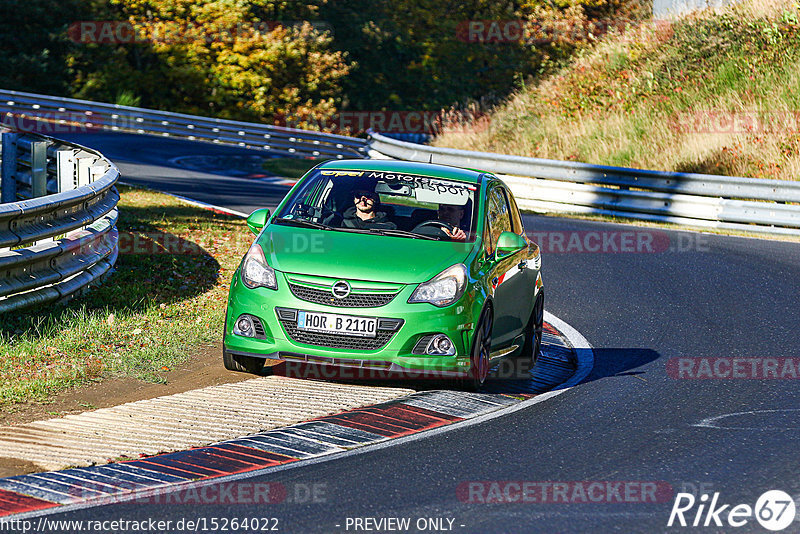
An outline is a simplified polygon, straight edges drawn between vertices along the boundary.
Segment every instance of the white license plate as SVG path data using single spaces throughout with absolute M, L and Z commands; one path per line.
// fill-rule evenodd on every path
M 341 334 L 352 336 L 367 337 L 376 337 L 377 323 L 377 318 L 362 317 L 325 313 L 299 311 L 297 327 L 302 330 L 324 333 Z

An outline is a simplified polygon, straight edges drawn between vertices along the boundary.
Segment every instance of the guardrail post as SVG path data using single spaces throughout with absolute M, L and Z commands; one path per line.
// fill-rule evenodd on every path
M 2 154 L 0 157 L 2 160 L 2 168 L 0 171 L 0 182 L 1 186 L 0 199 L 0 203 L 8 203 L 16 201 L 16 168 L 17 162 L 16 149 L 17 151 L 16 143 L 18 134 L 12 133 L 2 133 Z
M 47 195 L 47 147 L 48 143 L 45 141 L 41 141 L 31 143 L 31 193 L 33 198 L 41 197 Z
M 84 152 L 83 155 L 77 155 L 77 186 L 81 187 L 89 184 L 93 181 L 91 167 L 96 163 L 96 158 Z
M 57 152 L 57 170 L 58 192 L 71 190 L 77 188 L 76 169 L 76 165 L 74 157 L 75 153 L 74 149 L 62 149 Z
M 89 169 L 90 181 L 93 182 L 103 176 L 107 169 L 107 166 L 102 164 L 93 164 Z

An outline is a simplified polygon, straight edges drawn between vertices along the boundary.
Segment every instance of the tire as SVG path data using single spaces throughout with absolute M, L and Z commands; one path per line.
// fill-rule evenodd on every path
M 232 354 L 227 351 L 223 350 L 223 362 L 226 369 L 231 371 L 244 372 L 257 375 L 262 373 L 265 363 L 265 359 L 256 357 L 252 357 Z
M 540 354 L 541 350 L 543 327 L 544 303 L 544 294 L 540 292 L 537 298 L 527 325 L 525 331 L 525 340 L 522 351 L 519 359 L 528 361 L 532 369 L 535 364 Z
M 252 357 L 232 354 L 224 349 L 224 340 L 223 343 L 223 363 L 225 368 L 230 371 L 243 372 L 254 374 L 260 374 L 263 370 L 265 363 L 265 359 L 256 357 Z M 225 330 L 225 336 L 227 331 Z
M 480 390 L 488 375 L 489 369 L 489 359 L 491 347 L 493 319 L 493 313 L 491 307 L 487 307 L 482 314 L 478 327 L 474 336 L 471 351 L 471 364 L 467 376 L 461 379 L 461 384 L 464 389 L 474 392 Z

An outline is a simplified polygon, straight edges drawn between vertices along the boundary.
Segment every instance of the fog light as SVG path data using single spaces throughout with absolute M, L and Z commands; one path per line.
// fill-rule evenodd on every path
M 445 356 L 451 356 L 455 354 L 455 346 L 448 336 L 441 334 L 437 334 L 431 339 L 426 348 L 426 354 L 430 355 Z
M 241 315 L 237 320 L 234 326 L 233 331 L 234 334 L 246 337 L 255 337 L 255 330 L 254 325 L 252 319 L 249 315 Z

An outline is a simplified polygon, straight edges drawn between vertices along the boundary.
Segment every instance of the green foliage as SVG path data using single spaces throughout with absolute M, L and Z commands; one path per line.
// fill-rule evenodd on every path
M 141 97 L 134 95 L 132 91 L 128 90 L 124 90 L 117 93 L 114 103 L 118 105 L 136 107 L 140 106 L 141 101 Z
M 800 6 L 791 0 L 773 4 L 744 0 L 719 11 L 709 10 L 665 24 L 647 23 L 608 37 L 587 53 L 576 55 L 570 64 L 541 83 L 518 92 L 492 115 L 489 130 L 446 134 L 436 139 L 436 145 L 556 159 L 657 169 L 796 180 L 800 172 L 800 136 L 797 129 L 800 100 L 800 27 L 797 23 Z
M 63 94 L 67 91 L 70 74 L 68 68 L 68 56 L 75 46 L 68 38 L 66 30 L 69 23 L 87 12 L 84 6 L 79 0 L 64 0 L 57 2 L 49 0 L 3 0 L 0 5 L 0 87 L 7 89 L 55 94 Z
M 129 21 L 136 30 L 137 42 L 115 44 L 88 43 L 72 57 L 75 75 L 71 90 L 77 97 L 109 101 L 126 91 L 134 91 L 143 106 L 182 112 L 248 120 L 267 121 L 292 111 L 313 115 L 328 113 L 335 109 L 341 98 L 340 79 L 348 73 L 349 66 L 342 53 L 329 50 L 330 38 L 305 25 L 291 27 L 266 24 L 258 15 L 278 11 L 281 5 L 261 0 L 233 2 L 223 0 L 204 2 L 177 2 L 166 0 L 112 0 L 95 11 L 95 19 L 102 20 Z
M 473 100 L 497 101 L 528 79 L 535 78 L 554 69 L 575 51 L 592 41 L 589 33 L 582 31 L 587 20 L 616 17 L 623 11 L 622 6 L 639 4 L 634 0 L 611 3 L 601 0 L 586 0 L 559 7 L 551 7 L 551 3 L 543 1 L 443 0 L 405 0 L 391 3 L 372 0 L 348 0 L 332 2 L 320 2 L 319 17 L 334 23 L 333 46 L 355 60 L 356 66 L 344 82 L 347 108 L 358 110 L 437 109 Z M 529 28 L 543 28 L 548 32 L 544 39 L 531 38 L 530 31 L 516 42 L 469 42 L 466 28 L 469 21 L 508 21 L 521 20 Z M 623 12 L 632 14 L 638 10 L 631 8 Z M 557 27 L 568 31 L 553 31 Z
M 6 53 L 0 56 L 0 86 L 168 110 L 237 119 L 276 122 L 286 115 L 305 118 L 309 124 L 343 110 L 436 110 L 479 100 L 490 104 L 562 65 L 573 53 L 594 42 L 598 36 L 587 29 L 590 22 L 638 16 L 638 0 L 574 0 L 554 2 L 542 0 L 310 0 L 301 3 L 282 0 L 66 0 L 6 0 L 0 4 L 0 40 Z M 131 23 L 137 38 L 128 42 L 77 42 L 70 40 L 69 25 L 81 21 L 113 21 Z M 504 23 L 521 20 L 527 29 L 522 39 L 511 42 L 470 42 L 464 35 L 470 21 Z

